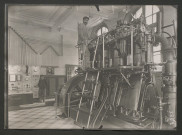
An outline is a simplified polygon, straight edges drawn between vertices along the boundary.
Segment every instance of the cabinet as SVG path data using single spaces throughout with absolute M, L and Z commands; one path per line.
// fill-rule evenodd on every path
M 33 93 L 21 93 L 19 94 L 9 94 L 8 97 L 8 106 L 15 106 L 27 104 L 32 104 L 33 102 Z

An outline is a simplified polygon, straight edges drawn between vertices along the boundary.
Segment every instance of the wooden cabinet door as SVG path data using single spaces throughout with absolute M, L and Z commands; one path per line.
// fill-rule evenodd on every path
M 48 80 L 49 85 L 48 83 L 49 88 L 47 92 L 47 97 L 54 97 L 54 93 L 56 90 L 56 78 L 54 77 L 49 77 Z
M 65 77 L 63 76 L 58 76 L 57 79 L 57 91 L 59 91 L 62 86 L 63 86 L 65 81 Z

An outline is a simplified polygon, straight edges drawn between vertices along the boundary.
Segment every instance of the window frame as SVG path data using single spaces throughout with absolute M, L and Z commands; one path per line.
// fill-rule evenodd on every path
M 103 25 L 98 28 L 96 33 L 98 37 L 99 36 L 102 35 L 103 33 L 103 28 L 106 28 L 108 33 L 109 30 L 108 27 L 104 25 Z M 101 30 L 101 34 L 99 35 L 98 34 L 99 30 Z
M 157 33 L 157 22 L 159 21 L 157 15 L 160 11 L 161 12 L 161 8 L 160 10 L 159 6 L 155 5 L 149 5 L 152 6 L 152 13 L 146 16 L 146 12 L 145 12 L 147 7 L 145 6 L 147 5 L 142 5 L 144 6 L 141 6 L 138 8 L 137 9 L 135 12 L 135 14 L 133 16 L 135 17 L 138 11 L 142 8 L 142 13 L 144 16 L 146 21 L 146 18 L 151 17 L 152 17 L 152 23 L 150 24 L 149 25 L 146 23 L 148 26 L 149 27 L 153 29 L 156 29 L 155 33 L 156 31 Z M 157 51 L 153 51 L 153 58 L 157 55 L 160 55 L 160 60 L 162 63 L 163 59 L 161 51 L 162 53 L 162 45 L 158 44 L 161 46 L 161 49 Z M 154 11 L 154 6 L 157 6 L 159 10 L 159 11 L 158 11 L 154 13 L 153 9 Z M 154 21 L 153 16 L 156 15 L 156 22 L 153 23 L 153 19 Z M 154 62 L 154 58 L 153 61 L 153 62 L 157 64 L 159 62 Z M 153 45 L 153 50 L 154 50 L 155 45 L 154 47 Z M 160 53 L 161 54 L 156 54 L 156 53 Z M 133 20 L 132 18 L 131 22 Z

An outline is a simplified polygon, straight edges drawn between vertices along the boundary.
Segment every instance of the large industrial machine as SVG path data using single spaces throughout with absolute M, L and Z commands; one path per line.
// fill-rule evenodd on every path
M 173 37 L 171 37 L 169 33 L 161 32 L 159 29 L 157 34 L 145 24 L 145 19 L 141 16 L 140 18 L 136 19 L 129 23 L 121 23 L 117 25 L 116 29 L 110 31 L 97 37 L 89 42 L 88 47 L 90 55 L 90 68 L 82 69 L 77 70 L 78 74 L 70 79 L 64 86 L 60 92 L 60 96 L 62 108 L 62 111 L 66 116 L 74 119 L 76 124 L 86 128 L 96 128 L 100 127 L 104 119 L 111 117 L 127 121 L 147 129 L 163 129 L 168 126 L 172 129 L 176 127 L 176 43 Z M 160 43 L 162 47 L 162 56 L 163 62 L 156 64 L 153 60 L 153 47 L 159 45 Z M 172 40 L 172 45 L 168 39 L 164 37 L 164 34 L 168 34 Z

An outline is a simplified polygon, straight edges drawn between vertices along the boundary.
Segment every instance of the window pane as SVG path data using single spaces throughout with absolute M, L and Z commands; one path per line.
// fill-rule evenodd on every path
M 139 18 L 141 16 L 142 12 L 142 7 L 136 12 L 136 16 L 134 17 Z
M 161 63 L 161 55 L 156 55 L 152 58 L 154 58 L 154 63 Z
M 157 17 L 155 13 L 153 16 L 153 23 L 156 23 L 156 17 Z
M 159 46 L 154 46 L 153 48 L 153 52 L 158 51 L 162 50 L 161 49 L 161 45 L 157 45 Z
M 162 54 L 159 52 L 155 52 L 153 55 L 155 56 L 160 55 Z
M 99 29 L 97 33 L 97 36 L 101 35 L 101 29 Z
M 102 30 L 102 34 L 108 32 L 108 29 L 105 27 L 103 27 Z
M 160 11 L 158 7 L 157 6 L 153 6 L 153 13 L 156 13 Z
M 152 5 L 149 5 L 145 7 L 145 17 L 151 15 L 152 13 Z
M 152 24 L 152 16 L 150 16 L 146 18 L 146 22 L 148 25 Z

